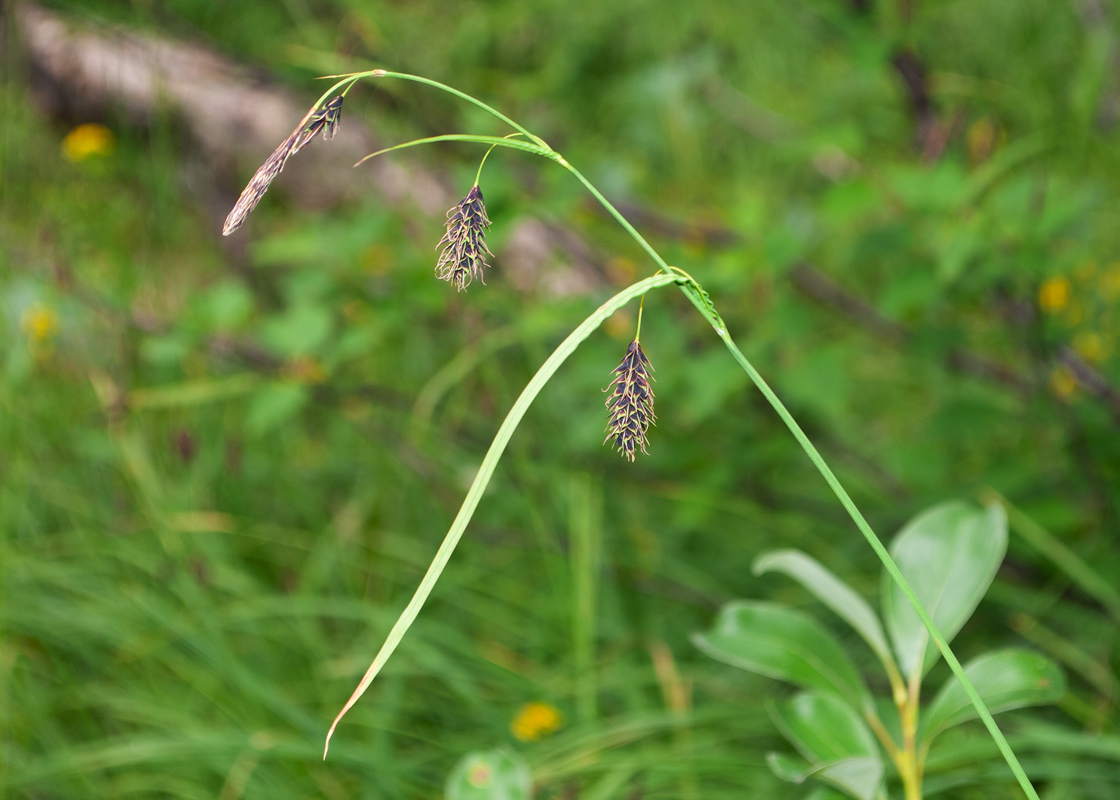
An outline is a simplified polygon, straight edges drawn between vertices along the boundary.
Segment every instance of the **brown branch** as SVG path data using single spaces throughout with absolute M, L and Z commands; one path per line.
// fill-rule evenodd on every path
M 892 59 L 892 63 L 900 78 L 907 95 L 909 107 L 917 125 L 917 148 L 921 153 L 924 161 L 932 163 L 939 158 L 960 118 L 959 113 L 945 123 L 938 121 L 936 107 L 929 88 L 928 72 L 925 64 L 916 52 L 910 48 L 903 48 L 896 52 Z
M 909 338 L 909 333 L 903 325 L 884 316 L 873 305 L 844 289 L 829 276 L 807 263 L 799 263 L 790 269 L 789 274 L 793 283 L 802 293 L 839 312 L 857 324 L 871 331 L 894 344 L 901 345 Z
M 911 332 L 902 324 L 888 318 L 867 301 L 847 291 L 826 274 L 805 262 L 793 267 L 789 272 L 792 282 L 803 294 L 840 313 L 856 324 L 895 346 L 904 346 L 911 338 Z M 1012 369 L 977 353 L 958 348 L 948 352 L 945 363 L 954 371 L 1002 384 L 1024 394 L 1031 392 L 1031 383 Z
M 1068 369 L 1081 388 L 1107 405 L 1118 422 L 1120 422 L 1120 391 L 1113 387 L 1103 375 L 1089 364 L 1068 346 L 1062 345 L 1057 352 L 1057 361 Z
M 213 199 L 216 217 L 224 218 L 240 188 L 237 172 L 252 173 L 305 115 L 312 100 L 261 78 L 259 73 L 203 47 L 130 30 L 68 19 L 31 2 L 19 2 L 10 14 L 41 110 L 71 122 L 95 119 L 149 125 L 169 110 L 200 152 L 214 183 L 225 190 Z M 400 158 L 377 158 L 355 170 L 351 166 L 363 156 L 382 147 L 384 140 L 357 115 L 349 113 L 330 145 L 309 147 L 289 162 L 275 184 L 302 207 L 328 207 L 373 192 L 391 205 L 414 209 L 430 219 L 440 219 L 461 194 L 441 176 Z M 557 270 L 577 273 L 562 283 L 590 293 L 603 282 L 599 273 L 588 267 L 590 248 L 573 233 L 544 236 L 550 227 L 542 223 L 524 230 L 499 256 L 511 265 L 534 264 L 544 258 Z M 540 289 L 530 280 L 511 276 L 518 287 Z

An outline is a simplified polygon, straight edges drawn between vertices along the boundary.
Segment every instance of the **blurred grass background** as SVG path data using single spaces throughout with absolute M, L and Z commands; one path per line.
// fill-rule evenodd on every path
M 13 797 L 440 797 L 443 778 L 465 751 L 507 745 L 529 759 L 540 798 L 802 796 L 768 774 L 763 754 L 782 747 L 763 708 L 774 684 L 703 659 L 687 640 L 726 599 L 752 595 L 808 604 L 807 594 L 749 573 L 755 554 L 781 545 L 802 547 L 867 594 L 876 594 L 876 562 L 805 457 L 685 301 L 671 292 L 647 298 L 642 341 L 657 370 L 658 418 L 650 456 L 630 465 L 602 446 L 602 389 L 631 337 L 635 310 L 621 313 L 571 359 L 527 416 L 444 579 L 394 659 L 338 731 L 327 763 L 320 762 L 322 736 L 422 575 L 502 417 L 549 350 L 611 291 L 653 268 L 583 197 L 569 175 L 516 154 L 495 153 L 483 176 L 497 257 L 487 285 L 458 295 L 431 277 L 442 220 L 370 195 L 312 212 L 274 188 L 234 244 L 220 242 L 220 222 L 255 164 L 228 173 L 199 167 L 200 153 L 171 108 L 141 124 L 112 106 L 86 115 L 44 113 L 7 3 L 0 158 L 0 567 L 2 571 L 3 791 Z M 1120 454 L 1120 166 L 1120 9 L 1105 0 L 930 2 L 439 2 L 432 1 L 52 2 L 62 16 L 201 44 L 314 101 L 322 73 L 381 66 L 428 75 L 482 97 L 539 133 L 626 208 L 664 254 L 708 287 L 743 348 L 786 400 L 884 539 L 926 505 L 995 487 L 1116 583 Z M 1115 730 L 1117 627 L 1055 568 L 1015 537 L 1004 570 L 956 646 L 962 657 L 1026 637 L 1074 669 L 1069 700 L 1033 717 L 1097 733 Z M 502 271 L 509 229 L 526 213 L 578 234 L 593 248 L 594 285 L 569 297 L 517 288 Z M 472 110 L 419 87 L 384 84 L 351 93 L 342 126 L 368 121 L 393 139 L 490 127 Z M 1060 769 L 1029 753 L 1023 760 L 1049 797 L 1115 797 L 1120 777 L 1114 765 Z M 452 147 L 391 156 L 437 173 L 458 196 L 468 188 L 481 151 Z M 521 742 L 510 726 L 526 702 L 544 702 L 561 712 L 560 730 Z M 992 769 L 947 797 L 1014 797 L 1009 773 Z

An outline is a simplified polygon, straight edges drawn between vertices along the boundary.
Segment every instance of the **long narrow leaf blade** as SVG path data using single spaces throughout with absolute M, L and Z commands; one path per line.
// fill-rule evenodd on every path
M 509 441 L 531 403 L 563 363 L 599 325 L 627 302 L 653 289 L 678 281 L 678 275 L 659 274 L 631 285 L 608 300 L 592 314 L 561 343 L 529 382 L 513 406 L 496 434 L 458 513 L 413 597 L 393 627 L 360 683 L 332 723 L 326 737 L 324 752 L 325 759 L 333 733 L 342 718 L 365 692 L 412 625 L 447 564 L 478 504 Z

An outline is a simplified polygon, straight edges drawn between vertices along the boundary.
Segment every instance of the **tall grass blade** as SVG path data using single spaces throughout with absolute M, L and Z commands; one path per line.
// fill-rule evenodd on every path
M 1051 561 L 1083 591 L 1101 603 L 1115 620 L 1120 624 L 1120 592 L 1098 573 L 1076 553 L 1020 509 L 993 490 L 984 491 L 985 497 L 993 497 L 1006 509 L 1011 529 L 1036 550 Z
M 601 565 L 602 497 L 599 483 L 586 473 L 580 473 L 570 480 L 570 556 L 572 583 L 571 603 L 573 652 L 576 704 L 580 722 L 587 723 L 593 722 L 597 715 L 595 660 L 595 648 L 597 611 Z
M 598 326 L 626 303 L 648 291 L 681 280 L 676 274 L 661 274 L 639 281 L 610 298 L 573 331 L 554 351 L 529 382 L 513 406 L 496 434 L 458 513 L 416 592 L 395 624 L 358 686 L 334 720 L 326 736 L 323 757 L 327 755 L 331 738 L 339 722 L 367 689 L 410 628 L 446 566 L 477 506 L 509 441 L 531 403 L 563 363 Z

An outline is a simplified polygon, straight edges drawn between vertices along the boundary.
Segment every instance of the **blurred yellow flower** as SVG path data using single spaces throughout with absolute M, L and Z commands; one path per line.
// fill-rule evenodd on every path
M 1070 282 L 1063 276 L 1056 276 L 1045 279 L 1039 290 L 1038 299 L 1040 308 L 1046 312 L 1053 312 L 1062 309 L 1070 302 Z
M 62 143 L 63 152 L 66 158 L 72 162 L 78 162 L 94 155 L 103 155 L 111 152 L 115 144 L 114 134 L 109 129 L 102 125 L 94 123 L 84 123 L 71 130 Z
M 634 319 L 624 310 L 620 310 L 616 312 L 603 323 L 603 330 L 610 336 L 615 339 L 628 341 L 633 338 L 634 328 Z
M 1091 281 L 1095 274 L 1097 269 L 1096 262 L 1089 260 L 1075 270 L 1075 277 L 1081 282 L 1086 282 Z
M 997 131 L 992 122 L 986 118 L 981 118 L 970 125 L 966 135 L 969 158 L 973 163 L 984 161 L 993 151 L 996 140 Z
M 1090 331 L 1080 333 L 1075 337 L 1073 345 L 1076 352 L 1089 362 L 1100 362 L 1104 357 L 1106 353 L 1105 343 L 1100 334 Z
M 535 741 L 561 728 L 563 724 L 563 719 L 558 709 L 548 703 L 538 702 L 531 702 L 524 705 L 511 723 L 511 732 L 518 739 L 522 741 Z
M 1114 299 L 1120 296 L 1120 261 L 1109 266 L 1102 276 L 1101 281 L 1101 287 L 1106 297 L 1110 299 Z
M 54 311 L 48 307 L 35 303 L 28 307 L 24 312 L 21 318 L 21 327 L 26 336 L 34 342 L 39 343 L 47 342 L 55 336 L 59 329 L 58 317 Z
M 626 285 L 633 282 L 637 273 L 637 264 L 632 260 L 623 256 L 615 256 L 607 261 L 605 265 L 605 270 L 610 280 L 614 283 L 620 285 Z
M 1065 367 L 1056 367 L 1051 373 L 1049 380 L 1050 387 L 1054 394 L 1064 401 L 1070 400 L 1077 389 L 1077 383 L 1075 378 L 1069 370 Z
M 285 376 L 300 383 L 315 384 L 323 382 L 327 376 L 323 367 L 314 359 L 304 356 L 300 356 L 292 359 L 285 364 L 283 371 Z

